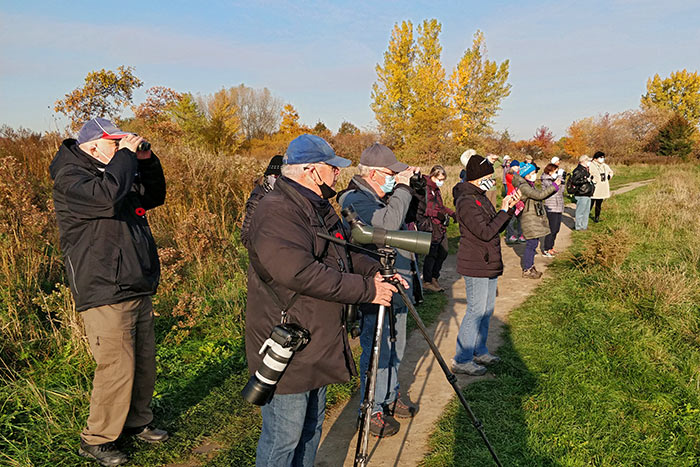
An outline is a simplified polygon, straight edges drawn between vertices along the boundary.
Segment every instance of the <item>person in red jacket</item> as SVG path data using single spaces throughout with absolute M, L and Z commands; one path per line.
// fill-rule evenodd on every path
M 423 269 L 423 280 L 424 288 L 433 291 L 445 291 L 438 281 L 442 265 L 448 254 L 447 229 L 450 217 L 456 219 L 455 212 L 444 205 L 440 189 L 446 179 L 446 171 L 441 165 L 435 165 L 431 170 L 428 176 L 425 176 L 427 182 L 426 189 L 426 201 L 425 216 L 430 219 L 430 224 L 432 235 L 430 251 L 424 260 Z
M 483 375 L 486 371 L 485 365 L 498 362 L 499 358 L 489 353 L 486 344 L 490 319 L 494 311 L 498 276 L 503 273 L 500 242 L 500 233 L 514 214 L 514 207 L 520 198 L 517 190 L 503 199 L 500 211 L 498 213 L 485 194 L 495 183 L 491 176 L 494 172 L 493 166 L 480 156 L 476 155 L 470 158 L 466 168 L 465 182 L 457 184 L 453 190 L 455 200 L 456 214 L 460 229 L 460 239 L 457 257 L 457 271 L 464 276 L 466 289 L 467 309 L 460 326 L 456 347 L 456 353 L 452 361 L 451 368 L 453 372 L 471 375 Z

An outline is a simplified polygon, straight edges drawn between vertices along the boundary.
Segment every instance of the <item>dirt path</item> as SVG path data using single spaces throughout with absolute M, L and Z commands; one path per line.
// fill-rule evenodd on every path
M 408 392 L 411 399 L 419 404 L 420 410 L 414 419 L 404 420 L 400 419 L 401 429 L 397 435 L 383 440 L 370 436 L 370 463 L 373 467 L 388 466 L 416 466 L 427 454 L 429 436 L 447 404 L 453 399 L 454 393 L 421 334 L 416 330 L 409 337 L 404 358 L 398 375 L 402 390 Z M 501 331 L 511 311 L 522 303 L 539 284 L 541 280 L 526 280 L 521 277 L 520 259 L 524 251 L 524 244 L 510 245 L 502 243 L 502 251 L 505 270 L 498 283 L 499 289 L 494 316 L 492 317 L 487 345 L 491 351 L 496 353 L 502 342 Z M 349 401 L 328 413 L 316 462 L 316 467 L 352 466 L 357 440 L 355 427 L 360 395 L 358 390 Z M 458 329 L 466 308 L 465 287 L 460 275 L 456 271 L 456 256 L 451 254 L 444 264 L 440 281 L 447 290 L 449 301 L 444 311 L 428 330 L 447 363 L 454 355 Z M 575 204 L 570 204 L 565 207 L 562 225 L 555 246 L 559 252 L 569 247 L 574 223 Z M 621 194 L 647 184 L 653 180 L 627 184 L 612 193 Z M 537 269 L 546 273 L 547 265 L 552 261 L 539 255 L 534 259 Z M 488 373 L 482 377 L 458 376 L 460 387 L 478 380 L 490 377 Z

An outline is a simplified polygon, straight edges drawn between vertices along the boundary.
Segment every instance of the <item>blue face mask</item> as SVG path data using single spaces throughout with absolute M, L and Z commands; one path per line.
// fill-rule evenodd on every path
M 442 187 L 444 183 L 444 180 L 436 180 L 435 183 L 437 187 Z
M 384 184 L 380 186 L 380 188 L 385 194 L 388 193 L 392 192 L 396 184 L 396 180 L 394 176 L 389 175 L 385 175 L 385 182 Z

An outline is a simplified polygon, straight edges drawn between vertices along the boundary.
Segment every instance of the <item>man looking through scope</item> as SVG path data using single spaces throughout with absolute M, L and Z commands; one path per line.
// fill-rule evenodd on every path
M 313 466 L 320 439 L 325 406 L 326 384 L 346 382 L 356 373 L 343 316 L 343 304 L 370 303 L 388 306 L 395 288 L 378 274 L 379 263 L 363 255 L 351 252 L 319 237 L 319 233 L 344 238 L 348 237 L 339 218 L 327 200 L 335 195 L 334 186 L 341 167 L 347 167 L 351 161 L 337 156 L 328 143 L 318 136 L 305 134 L 293 140 L 287 148 L 281 177 L 275 182 L 275 189 L 260 200 L 250 224 L 249 243 L 248 297 L 246 312 L 246 352 L 251 377 L 263 366 L 263 356 L 258 352 L 280 323 L 297 325 L 309 332 L 308 344 L 294 354 L 276 386 L 275 395 L 262 408 L 263 426 L 257 449 L 256 466 Z
M 339 203 L 343 209 L 351 207 L 362 222 L 373 227 L 394 230 L 406 229 L 405 220 L 413 194 L 409 184 L 410 178 L 417 169 L 399 161 L 389 147 L 376 143 L 363 151 L 360 159 L 359 172 L 351 181 L 347 189 L 338 196 Z M 390 319 L 385 320 L 386 327 L 381 346 L 370 428 L 370 433 L 379 437 L 392 436 L 399 431 L 400 425 L 394 417 L 409 418 L 416 414 L 418 407 L 406 396 L 399 393 L 398 371 L 405 349 L 407 308 L 399 296 L 395 295 L 393 302 L 395 342 L 391 342 Z M 360 337 L 362 352 L 360 362 L 361 394 L 365 394 L 366 376 L 371 354 L 378 307 L 371 305 L 362 305 L 362 331 Z M 413 252 L 398 249 L 395 267 L 406 282 L 411 283 L 411 263 L 416 261 Z M 410 289 L 407 295 L 412 296 Z

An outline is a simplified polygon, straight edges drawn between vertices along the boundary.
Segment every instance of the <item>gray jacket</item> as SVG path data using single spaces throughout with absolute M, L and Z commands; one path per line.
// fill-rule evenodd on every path
M 563 213 L 564 203 L 564 190 L 562 186 L 558 191 L 544 200 L 544 205 L 548 212 Z M 541 177 L 541 185 L 543 189 L 552 186 L 555 180 L 555 178 L 548 174 L 543 173 Z
M 379 227 L 389 230 L 406 230 L 405 218 L 412 198 L 412 194 L 409 187 L 401 184 L 397 185 L 389 200 L 380 199 L 374 191 L 360 176 L 356 174 L 351 181 L 347 189 L 339 194 L 338 201 L 343 209 L 352 206 L 360 219 L 365 223 L 374 227 Z M 396 268 L 412 288 L 411 262 L 415 260 L 415 254 L 397 248 Z M 405 291 L 409 297 L 413 296 L 410 289 Z M 394 302 L 400 302 L 401 298 L 397 298 Z

